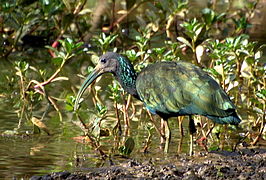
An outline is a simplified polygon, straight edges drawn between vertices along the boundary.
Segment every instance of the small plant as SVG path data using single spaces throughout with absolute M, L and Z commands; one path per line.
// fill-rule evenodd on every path
M 196 59 L 196 43 L 199 39 L 199 35 L 201 34 L 204 27 L 204 24 L 200 22 L 195 18 L 194 19 L 188 22 L 184 22 L 183 24 L 179 25 L 184 28 L 185 32 L 184 32 L 187 36 L 190 39 L 188 40 L 183 37 L 177 37 L 178 42 L 179 41 L 190 48 L 191 48 L 192 51 L 195 57 L 195 61 Z M 199 63 L 197 59 L 196 63 Z
M 133 138 L 132 137 L 128 137 L 126 141 L 125 142 L 124 146 L 121 146 L 119 149 L 120 153 L 125 156 L 129 156 L 133 150 L 135 146 L 135 143 Z
M 203 21 L 205 25 L 207 33 L 211 30 L 213 25 L 220 22 L 224 21 L 226 18 L 226 13 L 217 14 L 216 12 L 209 8 L 205 8 L 201 10 L 202 14 Z
M 119 35 L 115 34 L 112 34 L 108 36 L 107 37 L 105 33 L 102 33 L 99 38 L 95 38 L 94 41 L 99 48 L 100 48 L 102 53 L 108 52 L 107 51 L 110 47 L 111 43 L 114 42 L 114 41 L 117 37 Z
M 17 62 L 15 64 L 16 73 L 19 77 L 20 81 L 20 90 L 21 102 L 19 108 L 20 108 L 19 113 L 20 118 L 18 126 L 18 130 L 20 128 L 22 123 L 22 119 L 25 118 L 28 120 L 32 119 L 32 113 L 34 110 L 33 108 L 34 104 L 37 104 L 46 99 L 58 113 L 61 121 L 62 121 L 62 116 L 59 107 L 56 102 L 56 98 L 48 94 L 51 94 L 46 90 L 46 86 L 55 82 L 69 79 L 67 77 L 59 76 L 59 74 L 62 70 L 65 64 L 69 59 L 82 52 L 81 46 L 82 44 L 81 42 L 76 44 L 70 39 L 66 39 L 64 40 L 60 40 L 63 50 L 59 51 L 56 49 L 51 47 L 47 47 L 55 53 L 55 58 L 51 59 L 58 67 L 54 73 L 46 80 L 40 82 L 34 79 L 30 79 L 30 78 L 27 74 L 31 71 L 35 72 L 36 74 L 40 76 L 40 79 L 47 77 L 47 73 L 43 70 L 39 70 L 31 66 L 27 63 L 23 61 Z M 44 113 L 41 119 L 38 124 L 40 124 L 46 113 L 48 108 Z M 37 117 L 33 123 L 36 124 Z M 69 99 L 69 105 L 71 105 L 71 101 Z
M 114 107 L 117 120 L 117 124 L 115 125 L 114 130 L 118 129 L 119 134 L 123 133 L 122 132 L 121 122 L 119 114 L 119 102 L 121 99 L 121 95 L 123 90 L 122 89 L 118 83 L 117 81 L 113 81 L 113 84 L 112 85 L 108 85 L 108 86 L 110 90 L 109 94 L 110 92 L 109 98 L 112 99 L 114 104 L 113 105 Z

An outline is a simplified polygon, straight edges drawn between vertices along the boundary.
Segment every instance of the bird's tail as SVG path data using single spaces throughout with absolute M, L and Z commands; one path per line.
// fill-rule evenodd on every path
M 231 115 L 223 117 L 213 116 L 208 115 L 207 117 L 211 119 L 216 123 L 221 124 L 225 124 L 238 125 L 241 121 L 240 117 L 238 116 L 236 112 L 233 112 Z

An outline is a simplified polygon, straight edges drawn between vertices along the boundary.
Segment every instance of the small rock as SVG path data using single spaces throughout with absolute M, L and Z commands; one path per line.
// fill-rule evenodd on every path
M 202 179 L 197 176 L 196 175 L 194 171 L 192 170 L 189 171 L 185 173 L 184 174 L 183 180 L 199 180 Z
M 41 180 L 42 178 L 42 176 L 33 176 L 29 179 L 32 180 Z
M 63 172 L 56 172 L 51 174 L 51 177 L 54 179 L 65 179 L 72 173 L 65 171 Z

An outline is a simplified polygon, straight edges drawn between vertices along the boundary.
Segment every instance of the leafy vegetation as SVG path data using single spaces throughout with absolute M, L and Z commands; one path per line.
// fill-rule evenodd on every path
M 243 9 L 231 8 L 231 3 L 223 12 L 217 11 L 217 5 L 210 2 L 208 7 L 191 14 L 190 2 L 185 0 L 162 0 L 110 1 L 106 0 L 101 2 L 84 0 L 78 1 L 64 0 L 66 1 L 52 0 L 32 1 L 24 0 L 16 1 L 2 0 L 0 4 L 0 44 L 0 56 L 11 65 L 12 71 L 4 72 L 1 78 L 1 98 L 6 99 L 10 98 L 14 110 L 18 112 L 19 121 L 14 133 L 19 133 L 23 122 L 30 121 L 37 127 L 47 132 L 48 130 L 43 121 L 52 107 L 58 114 L 60 121 L 64 121 L 64 114 L 73 112 L 76 91 L 84 76 L 90 73 L 92 68 L 97 62 L 99 56 L 108 51 L 116 51 L 125 55 L 134 65 L 136 70 L 139 71 L 148 64 L 158 61 L 176 61 L 180 60 L 189 61 L 202 67 L 215 78 L 232 98 L 243 120 L 235 144 L 245 141 L 253 145 L 258 143 L 260 139 L 266 139 L 265 127 L 266 91 L 265 57 L 263 57 L 263 51 L 264 45 L 251 41 L 249 35 L 245 33 L 250 26 L 249 17 L 256 10 L 257 1 L 246 2 Z M 126 94 L 115 80 L 104 88 L 96 83 L 89 90 L 91 96 L 76 114 L 78 116 L 74 120 L 91 140 L 94 147 L 104 154 L 100 147 L 101 136 L 115 136 L 118 140 L 122 132 L 125 137 L 130 136 L 130 125 L 134 120 L 142 124 L 142 119 L 151 119 L 152 124 L 145 122 L 148 135 L 145 152 L 151 140 L 152 129 L 159 131 L 158 124 L 159 120 L 155 121 L 141 104 Z M 198 141 L 201 136 L 208 137 L 214 142 L 219 141 L 218 147 L 223 139 L 231 146 L 231 136 L 237 136 L 235 127 L 215 127 L 213 134 L 223 134 L 223 138 L 218 139 L 209 135 L 213 127 L 208 120 L 202 117 L 197 117 L 199 127 L 197 137 Z M 130 155 L 135 145 L 133 137 L 121 140 L 114 149 L 124 155 Z M 39 119 L 35 117 L 35 111 L 44 107 Z M 68 81 L 66 90 L 62 88 L 63 81 Z M 71 74 L 66 74 L 68 66 L 73 69 Z M 76 76 L 80 71 L 82 75 L 80 82 Z M 115 122 L 111 126 L 105 125 L 107 121 Z M 14 92 L 19 92 L 19 98 L 14 96 Z

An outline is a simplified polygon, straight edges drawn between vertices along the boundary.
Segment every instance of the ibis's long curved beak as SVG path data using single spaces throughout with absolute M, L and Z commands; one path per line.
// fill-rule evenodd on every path
M 79 106 L 80 100 L 83 94 L 87 88 L 95 79 L 103 74 L 103 69 L 98 67 L 99 66 L 96 66 L 92 73 L 88 75 L 88 76 L 85 80 L 80 88 L 76 97 L 74 108 L 74 112 L 75 111 L 77 110 Z

